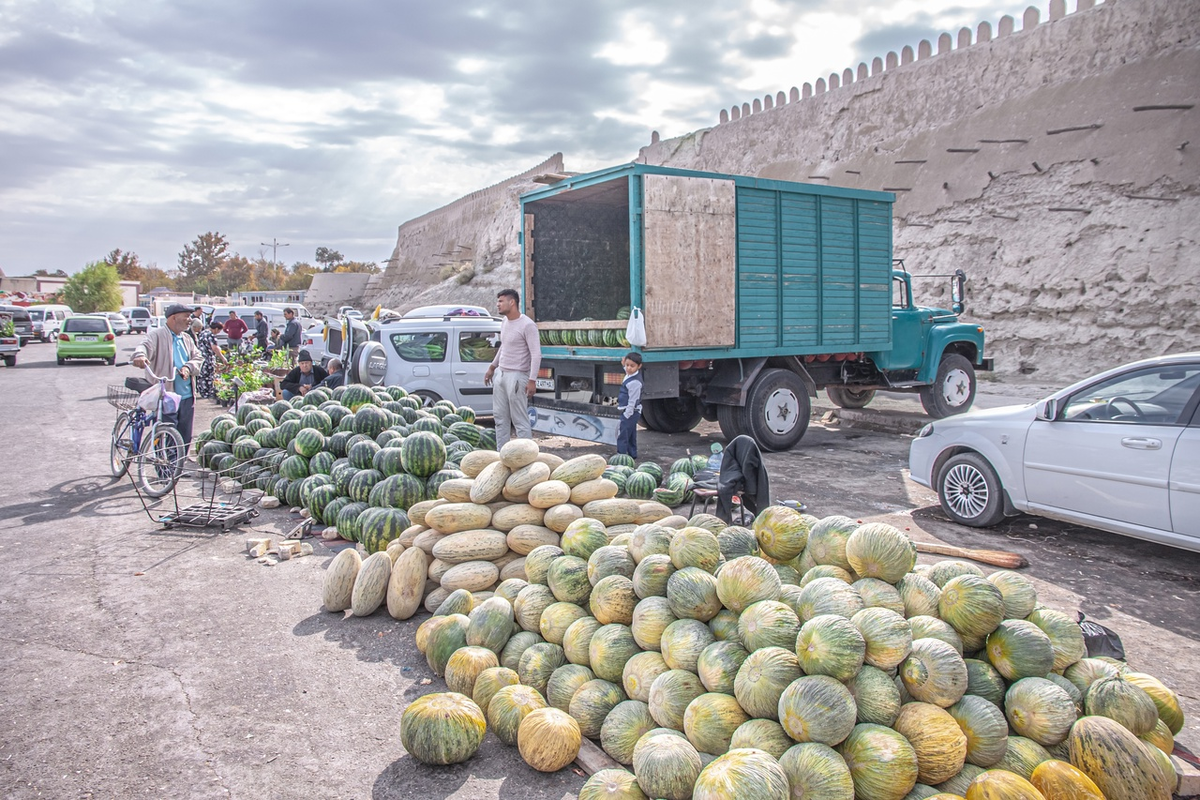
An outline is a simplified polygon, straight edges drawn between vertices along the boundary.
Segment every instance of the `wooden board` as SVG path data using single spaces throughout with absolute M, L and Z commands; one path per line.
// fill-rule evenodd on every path
M 603 769 L 626 769 L 622 765 L 614 760 L 590 739 L 582 738 L 580 751 L 575 763 L 590 776 Z
M 737 226 L 735 185 L 733 181 L 660 175 L 644 175 L 644 313 L 649 348 L 733 347 L 735 343 L 736 303 L 735 279 Z

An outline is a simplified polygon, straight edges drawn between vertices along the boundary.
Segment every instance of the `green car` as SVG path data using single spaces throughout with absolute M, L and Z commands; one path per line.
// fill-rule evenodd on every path
M 64 320 L 57 338 L 57 365 L 64 365 L 68 359 L 103 359 L 110 365 L 115 364 L 116 347 L 115 334 L 107 317 L 100 315 L 76 315 Z

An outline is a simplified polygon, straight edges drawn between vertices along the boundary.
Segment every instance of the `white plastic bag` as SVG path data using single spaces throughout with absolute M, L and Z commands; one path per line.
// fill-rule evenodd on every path
M 138 407 L 148 412 L 154 413 L 158 406 L 160 392 L 164 393 L 162 410 L 164 414 L 173 414 L 178 412 L 181 398 L 178 394 L 168 391 L 164 391 L 161 383 L 156 383 L 139 395 Z
M 631 346 L 640 347 L 645 347 L 647 343 L 647 339 L 645 327 L 644 317 L 639 307 L 632 307 L 626 330 L 626 338 Z

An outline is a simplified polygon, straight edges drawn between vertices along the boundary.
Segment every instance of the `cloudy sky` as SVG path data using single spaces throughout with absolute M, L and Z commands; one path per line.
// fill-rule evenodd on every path
M 330 246 L 353 260 L 381 262 L 390 256 L 398 224 L 517 173 L 562 150 L 568 170 L 584 171 L 632 160 L 656 129 L 665 139 L 716 124 L 720 109 L 795 86 L 940 34 L 1010 14 L 1019 19 L 1025 4 L 1002 0 L 687 0 L 576 2 L 572 0 L 338 0 L 0 0 L 0 269 L 13 276 L 40 269 L 74 271 L 118 247 L 171 271 L 183 246 L 204 231 L 220 231 L 243 256 L 272 255 L 261 243 L 278 239 L 280 261 L 312 260 L 316 246 Z

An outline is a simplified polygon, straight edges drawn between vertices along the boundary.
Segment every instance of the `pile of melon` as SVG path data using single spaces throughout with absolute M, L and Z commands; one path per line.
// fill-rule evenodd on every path
M 917 566 L 913 542 L 895 527 L 834 516 L 819 520 L 776 505 L 759 514 L 751 528 L 729 526 L 709 514 L 641 521 L 664 510 L 614 498 L 569 502 L 571 520 L 520 521 L 557 533 L 557 541 L 512 540 L 501 556 L 498 542 L 468 571 L 470 579 L 431 578 L 449 540 L 469 529 L 481 543 L 491 538 L 485 525 L 453 532 L 437 528 L 468 505 L 489 507 L 493 518 L 518 505 L 537 509 L 538 487 L 562 479 L 567 466 L 575 489 L 598 480 L 579 458 L 554 467 L 525 444 L 509 444 L 494 460 L 451 489 L 481 499 L 526 467 L 511 468 L 509 446 L 549 469 L 545 482 L 531 484 L 524 504 L 469 503 L 446 496 L 416 513 L 425 522 L 358 566 L 348 550 L 333 561 L 326 579 L 326 606 L 337 611 L 363 592 L 401 619 L 425 603 L 434 613 L 416 630 L 417 647 L 450 690 L 416 700 L 401 714 L 401 742 L 414 759 L 435 765 L 470 759 L 489 729 L 537 770 L 558 770 L 573 761 L 583 738 L 593 739 L 626 770 L 601 770 L 586 782 L 580 798 L 821 798 L 825 800 L 907 800 L 911 798 L 1168 800 L 1177 782 L 1168 754 L 1184 719 L 1177 695 L 1160 681 L 1119 661 L 1088 657 L 1082 631 L 1070 615 L 1040 606 L 1032 582 L 1014 571 L 991 574 L 960 560 Z M 370 569 L 370 588 L 358 586 Z

